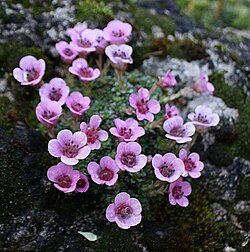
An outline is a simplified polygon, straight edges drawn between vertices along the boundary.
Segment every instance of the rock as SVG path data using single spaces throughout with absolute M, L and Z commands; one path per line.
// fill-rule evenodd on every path
M 236 214 L 240 214 L 249 213 L 250 211 L 250 201 L 239 201 L 234 207 L 235 212 Z
M 245 177 L 244 173 L 249 170 L 249 162 L 243 159 L 235 158 L 232 164 L 227 167 L 222 167 L 222 168 L 210 165 L 209 163 L 206 163 L 200 179 L 198 182 L 214 199 L 219 200 L 229 201 L 233 201 L 239 193 L 238 191 L 241 187 Z M 249 195 L 245 195 L 246 198 Z
M 227 210 L 224 208 L 218 203 L 213 203 L 212 205 L 214 216 L 215 214 L 215 221 L 223 221 L 227 220 Z

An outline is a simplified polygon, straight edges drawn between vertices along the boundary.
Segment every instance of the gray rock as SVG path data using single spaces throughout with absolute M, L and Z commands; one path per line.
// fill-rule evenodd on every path
M 250 201 L 239 201 L 234 207 L 235 212 L 236 214 L 249 213 L 250 211 Z
M 215 214 L 215 221 L 217 222 L 225 220 L 227 220 L 228 216 L 227 218 L 227 210 L 224 208 L 218 203 L 213 203 L 212 205 L 214 216 Z

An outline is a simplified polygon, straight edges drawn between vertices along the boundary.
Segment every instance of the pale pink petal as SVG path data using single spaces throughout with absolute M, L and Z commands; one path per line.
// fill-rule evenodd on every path
M 189 203 L 189 200 L 184 196 L 179 199 L 176 199 L 177 204 L 178 204 L 183 207 L 187 207 Z
M 126 203 L 130 198 L 129 194 L 125 192 L 123 192 L 119 193 L 115 198 L 115 201 L 114 201 L 117 206 L 123 203 Z
M 154 114 L 155 114 L 159 113 L 161 108 L 159 102 L 156 100 L 152 100 L 148 101 L 148 103 L 149 111 Z
M 61 148 L 62 148 L 60 144 L 56 139 L 53 139 L 49 141 L 48 146 L 48 150 L 51 155 L 55 157 L 60 157 L 62 155 Z
M 80 161 L 78 159 L 74 158 L 69 158 L 63 155 L 61 157 L 61 161 L 66 164 L 69 165 L 75 165 Z
M 74 158 L 79 159 L 84 159 L 90 154 L 91 150 L 89 146 L 85 146 L 81 148 L 78 153 L 76 157 Z
M 116 218 L 115 211 L 115 204 L 113 204 L 115 203 L 111 204 L 107 207 L 106 212 L 106 218 L 109 220 L 107 221 L 114 222 L 115 220 L 115 216 Z

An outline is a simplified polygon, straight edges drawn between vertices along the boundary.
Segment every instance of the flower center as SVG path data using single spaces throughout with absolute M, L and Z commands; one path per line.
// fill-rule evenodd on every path
M 84 188 L 86 184 L 85 180 L 84 180 L 80 178 L 77 182 L 76 187 L 79 188 Z
M 116 208 L 116 215 L 122 219 L 127 220 L 125 219 L 129 219 L 132 214 L 132 209 L 128 206 L 124 204 L 120 205 L 120 206 Z
M 98 43 L 99 43 L 104 40 L 104 37 L 102 36 L 98 36 L 96 40 Z
M 78 112 L 82 110 L 83 108 L 82 104 L 75 102 L 72 106 L 73 109 Z
M 81 38 L 79 42 L 80 46 L 86 48 L 87 48 L 91 47 L 92 43 L 86 38 Z
M 61 88 L 60 87 L 57 91 L 53 86 L 52 89 L 50 93 L 49 94 L 50 100 L 53 101 L 59 101 L 62 96 L 61 92 Z
M 186 159 L 183 161 L 185 166 L 185 170 L 190 171 L 192 171 L 195 167 L 195 163 L 190 159 Z
M 65 48 L 63 52 L 66 56 L 72 56 L 73 54 L 72 50 L 69 48 Z
M 80 70 L 80 74 L 85 77 L 92 77 L 93 76 L 93 72 L 90 68 L 86 67 L 82 67 Z
M 87 133 L 87 136 L 88 142 L 94 144 L 92 143 L 96 143 L 94 142 L 99 139 L 99 137 L 97 133 L 99 131 L 98 127 L 97 129 L 89 129 Z
M 173 165 L 171 164 L 170 163 L 170 168 L 166 163 L 165 161 L 163 164 L 159 169 L 160 173 L 165 177 L 169 177 L 168 178 L 172 176 L 172 175 L 175 171 L 176 170 L 171 167 Z
M 68 188 L 72 185 L 71 184 L 72 181 L 68 175 L 60 175 L 57 180 L 57 183 L 60 187 L 64 188 Z
M 202 123 L 209 123 L 208 118 L 207 120 L 207 115 L 203 115 L 199 113 L 197 117 L 197 114 L 194 119 L 196 119 L 194 120 Z
M 173 128 L 170 132 L 170 136 L 171 135 L 178 137 L 184 137 L 185 135 L 185 129 L 182 127 L 177 127 Z
M 134 153 L 124 153 L 122 156 L 121 160 L 122 164 L 123 164 L 129 167 L 134 167 L 132 166 L 136 165 L 136 157 Z
M 132 135 L 132 129 L 129 128 L 128 130 L 126 127 L 122 127 L 121 129 L 120 127 L 120 132 L 118 133 L 126 139 L 130 139 Z
M 73 157 L 77 156 L 79 149 L 78 150 L 78 145 L 75 145 L 73 141 L 69 142 L 71 143 L 64 144 L 66 145 L 64 146 L 62 151 L 63 155 L 64 155 L 69 158 L 75 158 Z
M 148 101 L 147 100 L 141 99 L 141 101 L 137 103 L 137 107 L 139 112 L 142 114 L 146 114 L 148 112 L 149 108 L 148 107 L 148 103 L 147 105 Z
M 113 171 L 107 168 L 103 168 L 103 169 L 101 168 L 99 172 L 99 178 L 102 180 L 106 181 L 110 181 L 114 176 L 114 175 Z
M 113 56 L 116 57 L 123 59 L 127 59 L 128 58 L 125 52 L 120 50 L 119 48 L 118 50 L 113 53 Z
M 46 119 L 50 119 L 54 117 L 55 115 L 55 113 L 49 110 L 47 110 L 43 112 L 43 118 Z
M 119 29 L 120 30 L 114 31 L 113 29 L 112 33 L 113 37 L 117 37 L 118 38 L 124 36 L 124 32 L 123 31 Z
M 38 78 L 39 76 L 39 72 L 37 71 L 33 68 L 31 70 L 27 69 L 26 70 L 23 74 L 23 77 L 25 81 L 29 82 L 34 80 Z
M 182 187 L 180 186 L 175 186 L 172 191 L 172 194 L 175 199 L 180 199 L 183 195 L 184 194 L 182 190 Z

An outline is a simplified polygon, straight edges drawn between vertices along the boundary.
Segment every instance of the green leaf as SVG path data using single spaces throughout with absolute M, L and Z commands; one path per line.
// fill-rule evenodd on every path
M 94 234 L 90 232 L 84 232 L 78 231 L 78 233 L 85 237 L 87 240 L 92 241 L 96 241 L 97 239 L 97 235 Z

